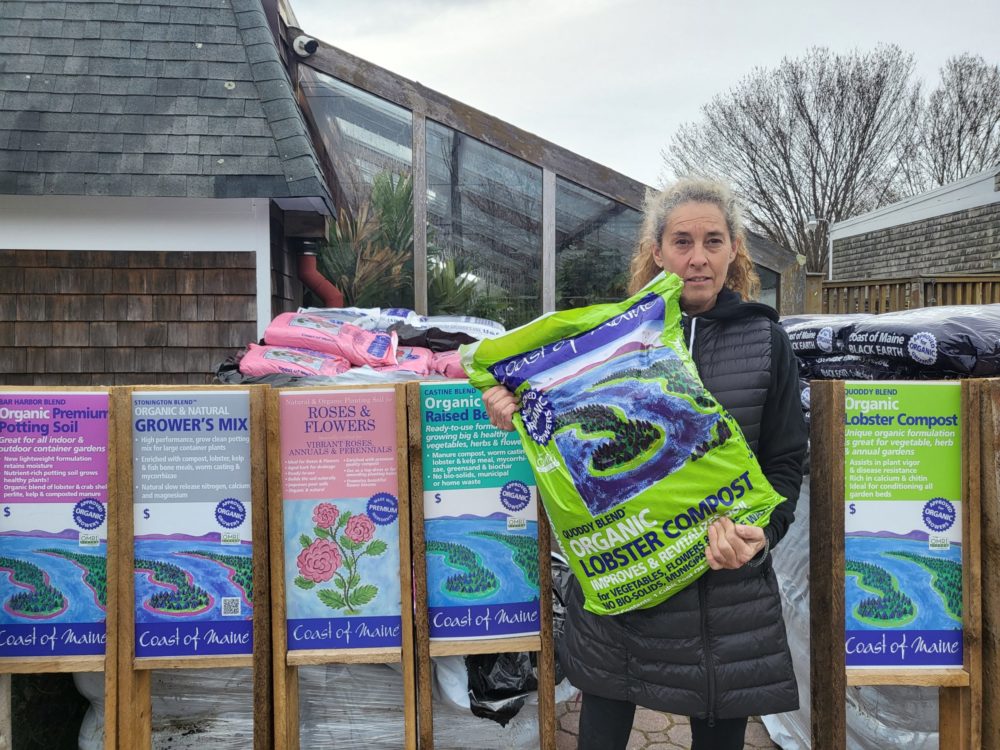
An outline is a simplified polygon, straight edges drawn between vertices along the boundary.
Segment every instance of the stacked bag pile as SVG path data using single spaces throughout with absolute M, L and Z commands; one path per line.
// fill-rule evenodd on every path
M 466 375 L 459 361 L 457 346 L 504 334 L 504 326 L 494 321 L 464 316 L 421 316 L 411 310 L 370 308 L 300 308 L 298 312 L 280 313 L 268 326 L 260 344 L 252 344 L 218 368 L 217 379 L 225 383 L 286 381 L 326 382 L 348 373 L 364 379 L 454 378 L 465 379 Z
M 972 377 L 992 377 L 1000 374 L 1000 304 L 929 307 L 879 314 L 806 315 L 788 316 L 781 320 L 799 360 L 800 377 L 807 380 L 819 379 L 874 380 L 945 379 Z

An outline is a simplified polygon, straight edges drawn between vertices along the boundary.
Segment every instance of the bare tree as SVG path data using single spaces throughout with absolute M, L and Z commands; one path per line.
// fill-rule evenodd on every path
M 948 184 L 1000 163 L 1000 66 L 988 64 L 980 55 L 964 54 L 948 59 L 941 71 L 941 82 L 930 94 L 922 117 L 918 150 L 918 163 L 929 188 Z
M 708 174 L 728 179 L 747 204 L 750 224 L 771 240 L 806 256 L 808 270 L 819 271 L 826 269 L 829 224 L 899 199 L 902 186 L 898 153 L 914 142 L 914 128 L 921 101 L 919 84 L 912 82 L 913 56 L 894 46 L 881 46 L 872 51 L 840 55 L 823 48 L 814 48 L 800 59 L 784 59 L 775 70 L 757 69 L 728 92 L 715 97 L 702 108 L 703 121 L 682 126 L 662 153 L 666 166 L 675 174 Z M 809 217 L 820 219 L 814 232 L 806 230 Z

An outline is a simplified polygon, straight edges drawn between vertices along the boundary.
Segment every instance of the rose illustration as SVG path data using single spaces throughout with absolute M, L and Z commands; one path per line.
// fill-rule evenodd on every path
M 381 556 L 388 548 L 387 542 L 376 538 L 376 523 L 365 513 L 355 515 L 330 503 L 319 503 L 313 508 L 312 519 L 314 526 L 312 534 L 302 533 L 298 538 L 302 548 L 297 557 L 299 574 L 294 580 L 294 585 L 303 590 L 316 589 L 315 593 L 319 600 L 329 607 L 349 615 L 358 614 L 362 608 L 378 596 L 379 586 L 364 582 L 359 567 L 359 561 L 364 558 Z M 329 586 L 317 589 L 317 584 L 327 582 Z
M 327 503 L 320 503 L 313 509 L 312 520 L 317 526 L 328 529 L 333 527 L 337 522 L 340 512 L 337 506 Z
M 317 539 L 299 553 L 297 560 L 297 565 L 302 577 L 309 581 L 316 583 L 329 581 L 341 565 L 342 559 L 340 550 L 336 544 L 324 539 Z
M 359 544 L 370 541 L 374 537 L 375 529 L 374 522 L 366 514 L 353 515 L 347 522 L 344 534 L 354 543 Z

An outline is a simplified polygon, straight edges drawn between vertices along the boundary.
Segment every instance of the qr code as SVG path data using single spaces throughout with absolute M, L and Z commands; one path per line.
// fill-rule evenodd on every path
M 239 616 L 241 613 L 241 601 L 239 597 L 223 597 L 221 600 L 222 616 Z

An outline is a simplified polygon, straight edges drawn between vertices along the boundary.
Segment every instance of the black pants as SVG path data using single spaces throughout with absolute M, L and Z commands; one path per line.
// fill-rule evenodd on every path
M 603 698 L 583 692 L 579 725 L 578 750 L 625 750 L 631 731 L 636 705 L 629 702 Z M 691 718 L 692 750 L 743 750 L 747 717 L 731 719 L 716 719 L 711 727 L 706 719 Z

